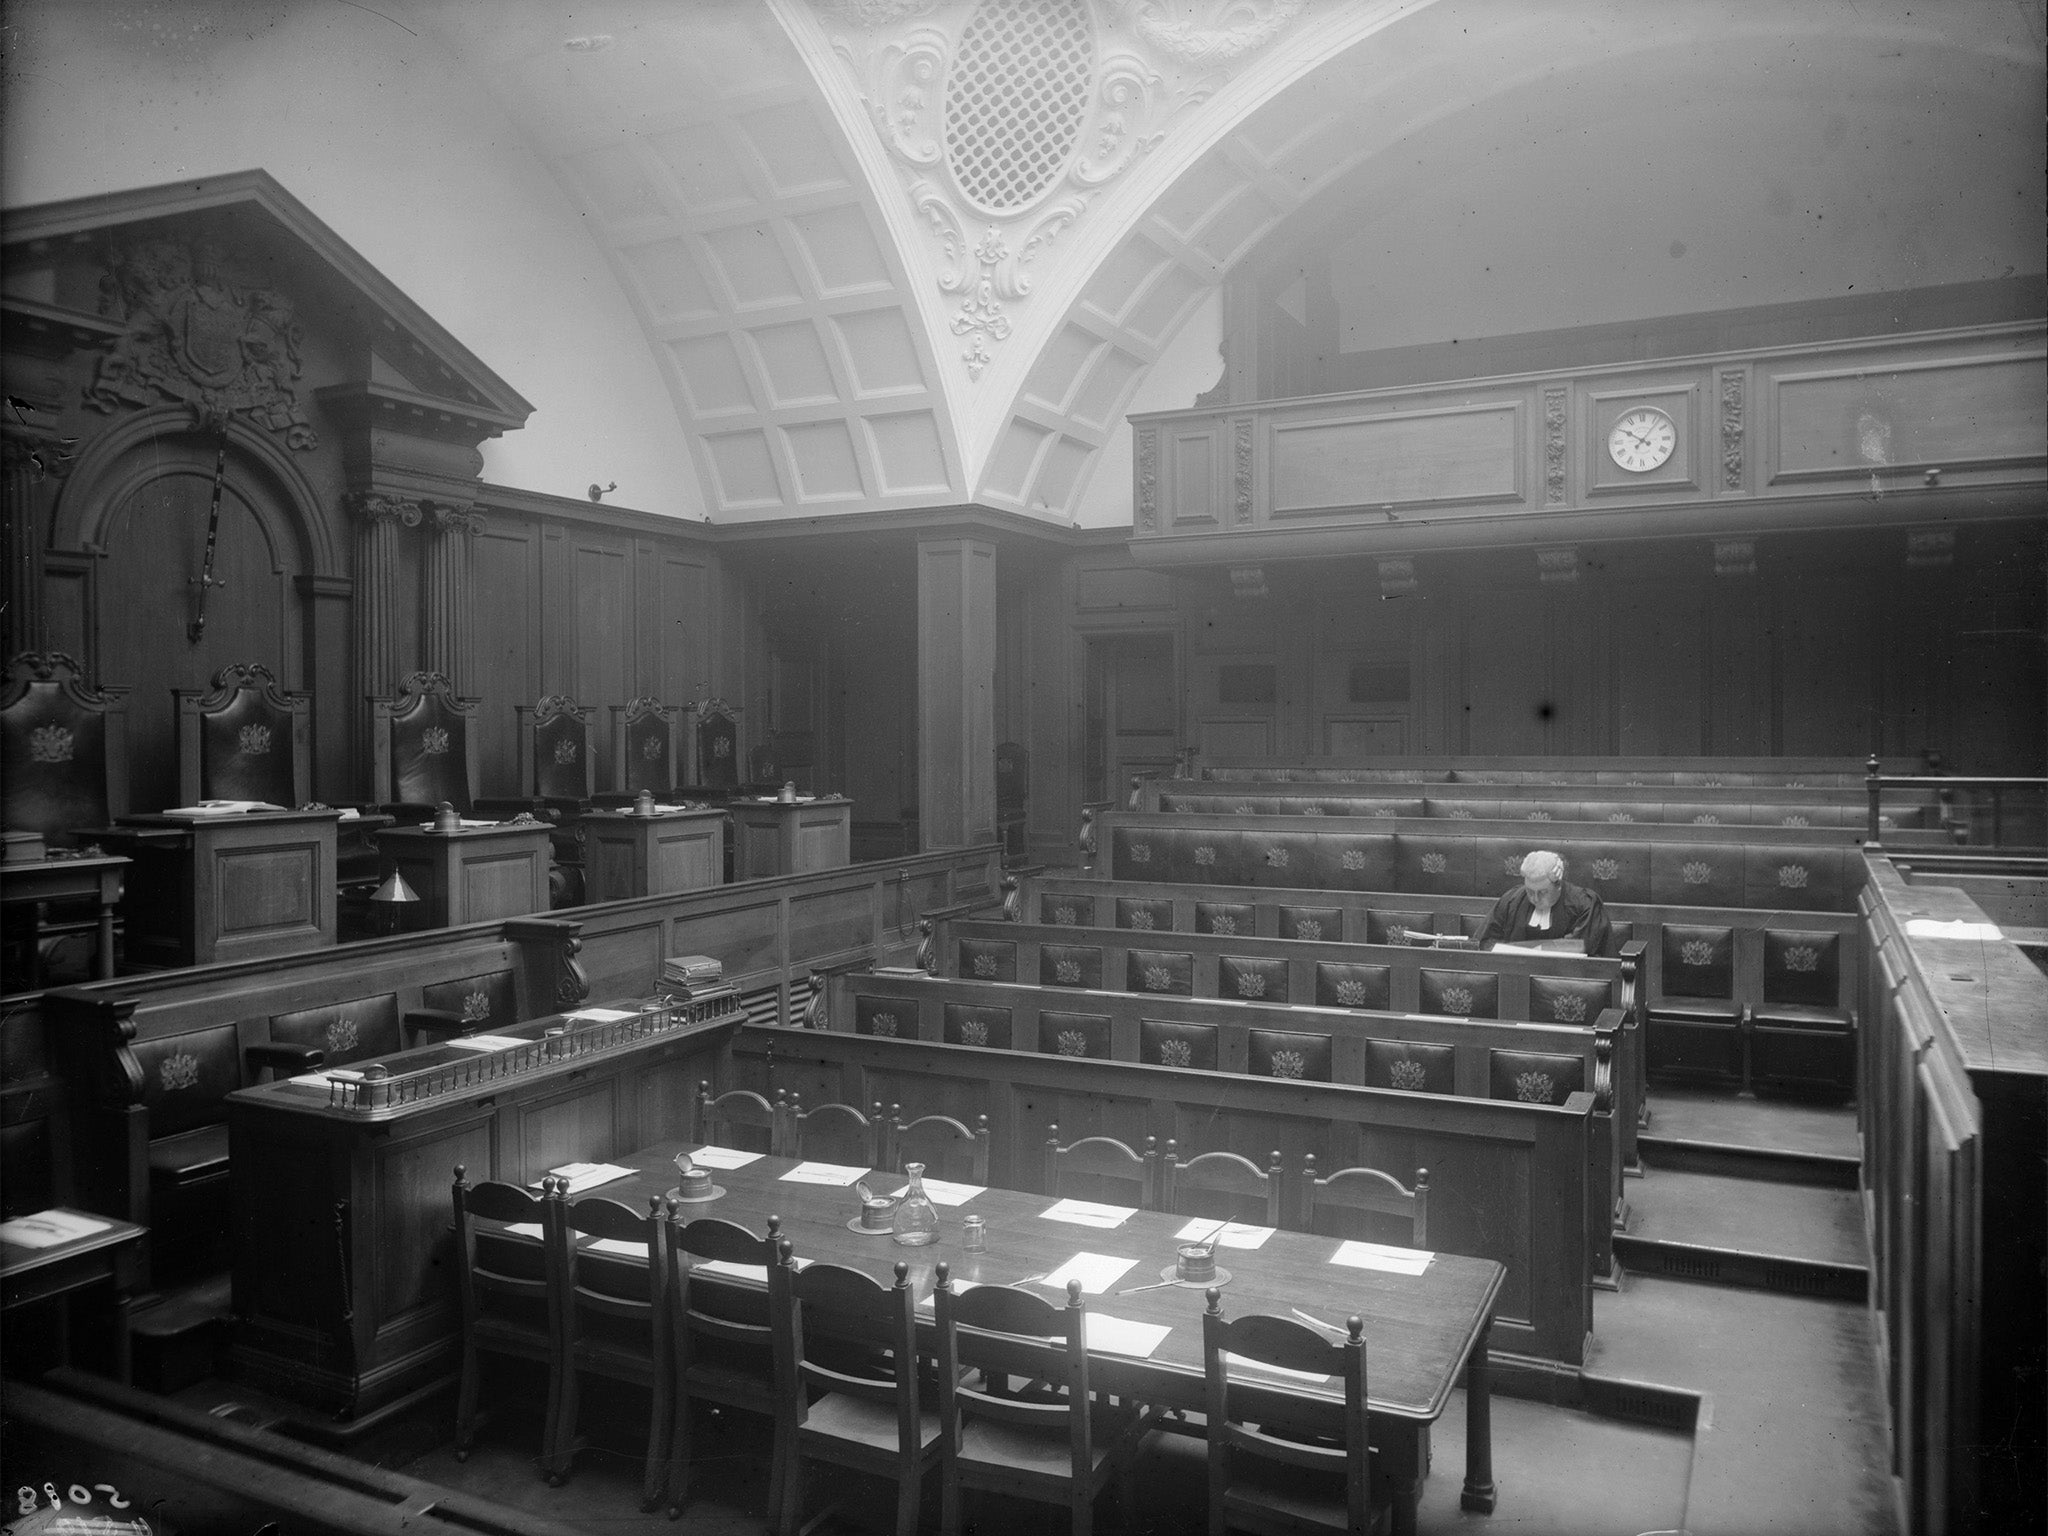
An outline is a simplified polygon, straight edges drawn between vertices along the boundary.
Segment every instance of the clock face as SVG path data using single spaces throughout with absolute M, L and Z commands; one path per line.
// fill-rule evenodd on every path
M 1630 410 L 1621 417 L 1609 434 L 1608 447 L 1611 458 L 1618 467 L 1632 473 L 1645 473 L 1661 466 L 1672 456 L 1676 446 L 1677 436 L 1675 424 L 1669 416 L 1660 410 L 1645 407 Z

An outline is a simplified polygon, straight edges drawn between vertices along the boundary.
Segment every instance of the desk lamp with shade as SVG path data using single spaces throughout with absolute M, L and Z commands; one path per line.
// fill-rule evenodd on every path
M 417 912 L 421 899 L 395 868 L 371 896 L 374 929 L 381 937 L 404 933 L 414 920 L 412 914 Z

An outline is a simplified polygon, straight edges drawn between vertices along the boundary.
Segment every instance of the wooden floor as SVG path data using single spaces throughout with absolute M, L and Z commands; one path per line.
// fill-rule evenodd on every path
M 1642 1142 L 1646 1176 L 1628 1181 L 1630 1228 L 1616 1240 L 1624 1271 L 1620 1290 L 1596 1292 L 1594 1338 L 1576 1405 L 1495 1398 L 1494 1431 L 1499 1509 L 1489 1518 L 1458 1509 L 1464 1407 L 1454 1400 L 1434 1432 L 1434 1466 L 1419 1512 L 1423 1532 L 1744 1535 L 1767 1532 L 1895 1536 L 1882 1394 L 1865 1291 L 1853 1110 L 1652 1087 L 1653 1120 Z M 500 1405 L 469 1461 L 457 1463 L 448 1442 L 452 1398 L 444 1396 L 351 1452 L 379 1464 L 599 1531 L 763 1532 L 765 1427 L 740 1414 L 700 1423 L 701 1464 L 681 1527 L 638 1509 L 641 1398 L 593 1392 L 587 1449 L 565 1487 L 549 1489 L 535 1466 L 544 1382 L 512 1363 L 485 1401 Z M 1146 1454 L 1137 1509 L 1107 1524 L 1149 1536 L 1201 1528 L 1200 1443 L 1166 1438 Z M 851 1499 L 835 1530 L 887 1530 L 894 1501 L 891 1490 L 840 1476 L 832 1485 Z M 1061 1522 L 1028 1507 L 1001 1503 L 972 1510 L 977 1532 L 1055 1531 Z M 208 1407 L 239 1398 L 234 1385 L 211 1380 L 179 1395 Z M 936 1527 L 936 1485 L 927 1491 L 927 1524 Z

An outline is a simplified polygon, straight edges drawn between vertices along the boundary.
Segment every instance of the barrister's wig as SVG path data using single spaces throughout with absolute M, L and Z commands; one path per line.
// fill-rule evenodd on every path
M 1555 880 L 1562 883 L 1565 875 L 1565 861 L 1555 851 L 1540 850 L 1530 852 L 1522 862 L 1521 873 L 1525 879 L 1546 880 Z

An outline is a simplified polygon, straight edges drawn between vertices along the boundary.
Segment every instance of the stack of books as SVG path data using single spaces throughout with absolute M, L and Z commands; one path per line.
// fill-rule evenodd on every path
M 719 986 L 723 980 L 722 960 L 702 955 L 669 956 L 662 964 L 661 981 L 664 990 L 685 995 L 692 995 Z

